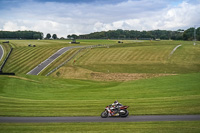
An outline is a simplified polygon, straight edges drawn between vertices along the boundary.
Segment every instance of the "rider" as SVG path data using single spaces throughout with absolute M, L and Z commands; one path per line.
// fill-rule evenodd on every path
M 115 102 L 114 100 L 114 103 L 110 105 L 109 106 L 109 107 L 113 107 L 114 108 L 110 110 L 112 110 L 112 114 L 116 114 L 121 106 L 124 106 L 116 100 Z

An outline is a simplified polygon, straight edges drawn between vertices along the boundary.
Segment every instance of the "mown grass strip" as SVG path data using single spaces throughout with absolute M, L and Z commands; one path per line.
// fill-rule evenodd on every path
M 36 133 L 40 132 L 41 133 L 49 132 L 56 133 L 54 132 L 65 133 L 77 133 L 79 132 L 84 133 L 88 132 L 95 133 L 107 133 L 114 132 L 119 133 L 123 132 L 130 133 L 134 132 L 137 133 L 149 133 L 153 132 L 160 133 L 186 133 L 191 132 L 196 133 L 200 132 L 199 121 L 179 121 L 177 122 L 124 122 L 114 123 L 104 122 L 106 123 L 101 122 L 89 123 L 91 122 L 85 123 L 22 123 L 1 123 L 0 125 L 1 129 L 0 132 L 4 133 L 8 133 L 12 132 L 19 133 L 24 132 L 29 133 Z
M 10 71 L 14 72 L 18 74 L 24 74 L 31 70 L 33 68 L 40 63 L 46 59 L 52 54 L 58 50 L 58 49 L 51 47 L 47 48 L 43 47 L 35 48 L 31 48 L 25 47 L 27 48 L 16 48 L 8 61 L 8 62 L 5 67 L 4 71 Z
M 10 51 L 11 47 L 7 44 L 3 44 L 5 43 L 1 44 L 2 47 L 4 51 L 4 54 L 0 62 L 0 66 L 1 66 L 7 56 Z
M 186 73 L 199 72 L 200 64 L 200 57 L 198 53 L 200 52 L 200 47 L 195 47 L 192 45 L 184 45 L 176 51 L 170 59 L 168 59 L 169 54 L 174 47 L 174 45 L 164 45 L 160 45 L 146 46 L 123 47 L 119 47 L 114 46 L 109 48 L 93 49 L 90 50 L 80 58 L 76 61 L 75 66 L 94 71 L 101 72 L 107 72 L 108 69 L 109 72 L 120 73 L 124 72 L 127 73 Z
M 126 82 L 100 82 L 81 80 L 76 80 L 56 79 L 48 77 L 27 75 L 24 77 L 20 77 L 0 76 L 0 115 L 3 116 L 99 116 L 106 106 L 110 104 L 116 99 L 123 104 L 130 106 L 129 109 L 130 115 L 160 114 L 199 114 L 200 108 L 200 99 L 199 82 L 200 78 L 199 74 L 190 74 L 186 75 L 180 75 L 156 78 Z
M 48 49 L 45 50 L 44 48 L 43 50 L 41 49 L 39 50 L 38 50 L 35 56 L 31 56 L 30 54 L 30 57 L 25 59 L 24 62 L 27 62 L 26 65 L 21 66 L 20 69 L 18 66 L 18 70 L 15 70 L 19 72 L 17 73 L 21 73 L 25 74 L 26 73 L 34 67 L 28 67 L 30 66 L 34 66 L 38 64 L 40 63 L 41 62 L 37 62 L 38 63 L 36 64 L 35 65 L 36 62 L 35 62 L 33 61 L 37 59 L 44 60 L 47 58 L 45 57 L 41 57 L 41 54 L 39 53 L 47 54 L 48 53 Z

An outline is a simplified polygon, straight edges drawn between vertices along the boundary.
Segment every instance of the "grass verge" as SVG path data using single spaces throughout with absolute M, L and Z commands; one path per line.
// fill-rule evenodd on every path
M 200 89 L 199 91 L 200 83 L 200 73 L 192 74 L 176 75 L 156 78 L 141 80 L 126 82 L 101 82 L 85 80 L 77 80 L 57 79 L 48 77 L 27 75 L 23 77 L 15 76 L 0 76 L 0 115 L 3 116 L 99 116 L 100 114 L 108 104 L 111 104 L 114 100 L 118 99 L 122 104 L 130 106 L 129 111 L 131 115 L 160 114 L 200 114 Z
M 39 133 L 37 132 L 43 133 L 47 133 L 45 132 L 52 133 L 58 132 L 61 133 L 81 133 L 85 132 L 90 133 L 109 133 L 114 131 L 116 133 L 126 132 L 127 133 L 155 133 L 186 133 L 190 132 L 195 133 L 199 133 L 200 131 L 200 121 L 183 121 L 179 122 L 132 122 L 106 123 L 99 122 L 91 123 L 30 123 L 24 124 L 20 123 L 16 124 L 10 123 L 6 123 L 0 124 L 0 133 L 14 133 L 12 132 L 19 133 L 24 133 L 22 132 L 29 133 Z

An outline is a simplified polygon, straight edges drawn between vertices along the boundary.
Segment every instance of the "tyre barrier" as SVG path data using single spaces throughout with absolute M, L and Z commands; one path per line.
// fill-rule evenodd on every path
M 1 71 L 0 70 L 0 75 L 15 75 L 15 73 L 4 73 Z

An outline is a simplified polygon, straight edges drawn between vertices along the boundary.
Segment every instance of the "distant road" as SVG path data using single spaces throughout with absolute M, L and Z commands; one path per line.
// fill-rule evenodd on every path
M 73 48 L 82 47 L 84 46 L 71 46 L 69 47 L 65 47 L 59 50 L 47 59 L 41 63 L 29 72 L 26 74 L 31 75 L 37 75 L 44 69 L 49 65 L 60 56 L 66 52 Z
M 0 45 L 0 62 L 2 60 L 4 53 L 3 47 Z
M 126 118 L 114 117 L 108 118 L 94 117 L 0 117 L 0 123 L 38 123 L 61 122 L 138 122 L 157 121 L 200 121 L 200 115 L 145 115 L 141 116 L 129 116 Z

